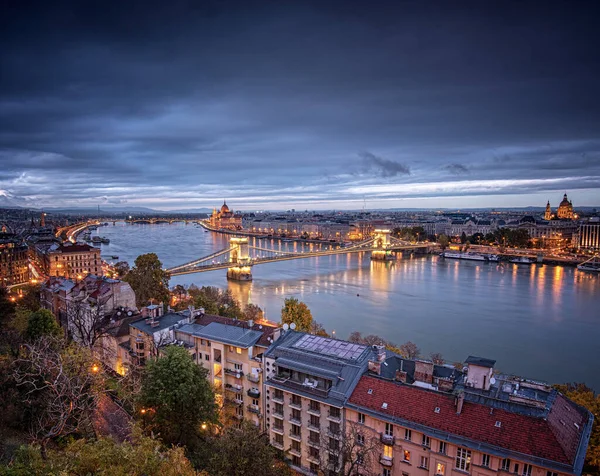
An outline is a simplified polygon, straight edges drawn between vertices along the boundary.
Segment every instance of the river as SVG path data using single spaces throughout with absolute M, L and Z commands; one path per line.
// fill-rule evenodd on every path
M 433 256 L 405 258 L 386 263 L 371 261 L 368 252 L 280 262 L 253 267 L 253 282 L 227 282 L 225 270 L 173 277 L 169 285 L 182 284 L 210 285 L 230 290 L 241 303 L 255 303 L 265 310 L 267 318 L 277 321 L 285 298 L 293 296 L 306 303 L 312 311 L 313 317 L 338 338 L 347 338 L 352 331 L 379 335 L 390 341 L 400 344 L 409 340 L 417 344 L 425 357 L 432 352 L 440 352 L 448 362 L 464 361 L 470 354 L 497 360 L 496 368 L 504 372 L 552 382 L 583 382 L 600 391 L 600 277 L 570 267 L 481 263 L 444 259 Z M 177 265 L 225 248 L 229 236 L 204 231 L 196 225 L 179 223 L 152 225 L 119 223 L 99 228 L 98 233 L 111 239 L 110 245 L 102 245 L 102 255 L 107 261 L 112 254 L 132 264 L 137 255 L 155 251 L 165 267 Z M 309 245 L 298 243 L 283 243 L 277 240 L 261 240 L 262 247 L 301 250 Z

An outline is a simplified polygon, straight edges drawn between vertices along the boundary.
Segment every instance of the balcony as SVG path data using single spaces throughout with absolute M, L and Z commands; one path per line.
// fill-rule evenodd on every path
M 308 429 L 312 431 L 319 432 L 320 434 L 320 426 L 313 425 L 313 424 L 309 422 L 307 426 Z
M 247 406 L 248 411 L 252 412 L 250 413 L 260 414 L 260 409 L 258 405 L 251 404 Z
M 307 460 L 311 463 L 319 465 L 320 463 L 319 457 L 314 455 L 309 454 L 307 457 Z
M 240 370 L 225 368 L 224 371 L 227 375 L 229 375 L 233 376 L 237 378 L 240 378 L 244 376 L 244 373 Z
M 334 413 L 328 412 L 328 414 L 327 419 L 334 422 L 341 423 L 341 413 Z
M 259 398 L 260 396 L 260 391 L 256 388 L 252 388 L 247 391 L 247 395 L 253 398 Z
M 389 467 L 393 466 L 393 457 L 391 458 L 387 457 L 383 455 L 380 455 L 380 464 L 384 466 Z
M 217 363 L 221 363 L 222 361 L 222 360 L 221 356 L 217 356 L 219 357 L 214 358 L 214 362 Z
M 302 453 L 300 449 L 294 449 L 292 446 L 289 451 L 290 454 L 298 457 L 302 457 Z
M 284 416 L 283 412 L 278 412 L 280 411 L 273 410 L 272 412 L 272 416 L 278 418 L 283 419 L 284 417 Z
M 235 417 L 236 419 L 241 420 L 244 418 L 243 414 L 237 414 L 236 412 Z
M 301 400 L 299 401 L 295 401 L 290 399 L 289 404 L 290 408 L 296 409 L 298 410 L 302 410 L 302 404 Z
M 238 406 L 243 404 L 243 399 L 236 398 L 234 399 L 229 398 L 225 398 L 225 403 Z
M 271 429 L 272 432 L 282 435 L 284 435 L 284 430 L 283 426 L 280 427 L 276 426 L 272 426 Z
M 340 440 L 342 435 L 341 431 L 332 431 L 332 430 L 328 428 L 327 431 L 328 436 Z
M 383 444 L 393 446 L 395 443 L 395 437 L 392 435 L 390 435 L 383 433 L 380 434 L 380 439 Z
M 294 433 L 293 430 L 290 429 L 289 433 L 289 437 L 293 440 L 297 441 L 301 441 L 302 438 L 301 433 L 301 432 Z
M 311 447 L 316 448 L 320 448 L 321 444 L 320 440 L 308 438 L 307 440 L 307 444 Z
M 240 386 L 236 386 L 226 383 L 225 386 L 225 390 L 237 393 L 241 393 L 243 392 L 243 388 Z
M 275 440 L 274 439 L 271 443 L 272 446 L 278 449 L 283 450 L 284 446 L 283 447 L 283 443 L 280 443 Z
M 292 416 L 290 416 L 289 421 L 290 423 L 301 426 L 302 424 L 301 419 L 296 418 Z
M 311 415 L 318 416 L 322 415 L 321 414 L 320 408 L 314 408 L 309 406 L 307 410 L 307 413 Z
M 271 401 L 276 403 L 280 403 L 282 404 L 284 403 L 284 399 L 283 395 L 279 396 L 276 396 L 275 394 L 271 397 Z
M 299 390 L 319 396 L 325 398 L 328 396 L 328 389 L 319 388 L 312 385 L 305 385 L 304 383 L 292 380 L 288 377 L 279 375 L 271 378 L 273 381 L 283 385 L 291 390 Z
M 259 383 L 260 381 L 260 375 L 255 373 L 248 373 L 247 375 L 247 379 L 251 382 L 255 383 Z

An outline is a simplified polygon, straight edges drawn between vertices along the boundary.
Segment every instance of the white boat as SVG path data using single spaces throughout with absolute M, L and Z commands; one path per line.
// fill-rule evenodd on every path
M 495 254 L 488 254 L 487 257 L 488 261 L 493 262 L 498 262 L 499 260 L 499 256 Z
M 577 269 L 581 271 L 593 272 L 600 273 L 600 259 L 596 256 L 592 257 L 592 258 L 577 265 Z
M 537 261 L 534 259 L 522 256 L 521 257 L 515 258 L 508 260 L 512 263 L 517 264 L 523 264 L 530 265 L 535 263 Z
M 445 251 L 442 255 L 446 258 L 460 259 L 480 261 L 486 261 L 486 257 L 482 255 L 477 253 L 461 252 Z

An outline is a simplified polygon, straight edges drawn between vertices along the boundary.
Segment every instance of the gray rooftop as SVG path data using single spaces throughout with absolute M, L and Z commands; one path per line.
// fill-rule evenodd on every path
M 197 324 L 187 324 L 178 329 L 178 332 L 185 333 L 210 340 L 214 340 L 238 347 L 245 348 L 253 346 L 261 337 L 263 333 L 260 331 L 213 322 L 205 326 Z
M 465 363 L 484 367 L 493 368 L 496 362 L 497 361 L 485 358 L 473 356 L 469 356 L 466 360 Z
M 189 311 L 182 311 L 175 313 L 168 313 L 158 318 L 154 318 L 158 323 L 158 325 L 154 327 L 150 324 L 150 318 L 142 319 L 138 321 L 131 323 L 130 326 L 150 335 L 168 328 L 189 319 Z

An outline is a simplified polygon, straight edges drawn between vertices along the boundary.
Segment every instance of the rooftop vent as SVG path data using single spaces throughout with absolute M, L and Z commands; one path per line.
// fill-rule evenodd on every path
M 500 421 L 496 421 L 495 423 L 495 427 L 501 428 L 499 427 L 501 427 L 501 423 Z
M 385 402 L 382 404 L 382 409 L 387 409 L 388 404 Z
M 373 390 L 372 389 L 368 389 L 368 393 L 370 396 L 373 392 Z
M 435 407 L 434 412 L 439 414 L 440 412 L 440 407 Z

